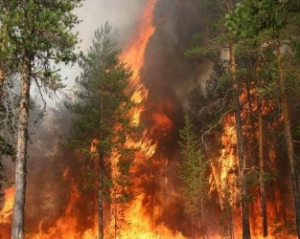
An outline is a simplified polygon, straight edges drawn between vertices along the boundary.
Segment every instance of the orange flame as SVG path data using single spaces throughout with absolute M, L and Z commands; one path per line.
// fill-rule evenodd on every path
M 157 0 L 149 0 L 142 15 L 139 28 L 136 34 L 125 48 L 121 58 L 122 61 L 127 63 L 132 69 L 132 76 L 130 80 L 130 88 L 135 90 L 131 100 L 139 105 L 132 110 L 131 117 L 132 124 L 139 125 L 140 123 L 141 114 L 145 111 L 143 104 L 147 99 L 148 95 L 148 91 L 140 80 L 140 71 L 144 65 L 146 48 L 149 41 L 155 30 L 153 23 L 153 14 Z M 139 194 L 125 211 L 126 223 L 123 223 L 119 233 L 119 238 L 126 239 L 135 239 L 175 238 L 185 238 L 179 233 L 172 233 L 167 227 L 162 224 L 158 226 L 154 225 L 150 217 L 147 213 L 142 203 L 146 196 L 138 190 L 140 189 L 135 189 L 136 193 L 140 193 Z M 151 115 L 155 125 L 150 129 L 145 129 L 140 139 L 138 140 L 128 139 L 126 143 L 127 147 L 140 148 L 140 149 L 135 156 L 135 164 L 142 164 L 155 154 L 157 146 L 157 141 L 150 136 L 156 131 L 167 133 L 173 126 L 171 120 L 164 114 L 160 112 L 156 112 Z M 135 188 L 139 187 L 140 179 L 137 178 L 135 182 Z
M 5 197 L 4 204 L 1 211 L 0 212 L 0 225 L 9 224 L 10 224 L 11 220 L 11 218 L 13 210 L 14 192 L 14 187 L 12 187 L 5 190 Z
M 58 238 L 71 238 L 94 239 L 96 234 L 96 228 L 97 230 L 96 224 L 94 227 L 82 232 L 82 231 L 78 230 L 80 227 L 80 217 L 78 217 L 76 207 L 76 201 L 80 198 L 80 194 L 76 186 L 76 184 L 72 179 L 71 185 L 68 204 L 62 216 L 57 220 L 53 226 L 48 229 L 43 229 L 44 220 L 40 221 L 39 226 L 39 231 L 37 234 L 33 233 L 29 238 L 47 239 Z M 92 219 L 96 222 L 98 220 Z
M 125 62 L 131 67 L 133 72 L 131 80 L 131 83 L 135 82 L 139 82 L 139 72 L 144 65 L 144 57 L 147 45 L 151 37 L 155 31 L 153 24 L 153 14 L 156 2 L 156 0 L 149 0 L 141 17 L 141 22 L 138 30 L 135 35 L 129 43 L 124 49 L 123 53 L 122 53 L 120 58 Z

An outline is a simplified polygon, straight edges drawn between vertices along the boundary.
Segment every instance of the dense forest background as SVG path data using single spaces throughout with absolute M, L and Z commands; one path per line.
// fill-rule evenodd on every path
M 17 1 L 5 1 L 1 2 L 0 28 L 0 187 L 1 191 L 0 238 L 152 238 L 300 238 L 299 150 L 300 146 L 299 117 L 300 5 L 297 0 L 278 1 L 274 0 L 151 0 L 119 2 L 115 0 L 110 2 L 94 3 L 90 1 L 55 1 L 51 4 L 43 1 L 28 1 L 22 5 Z M 73 33 L 78 30 L 79 36 Z

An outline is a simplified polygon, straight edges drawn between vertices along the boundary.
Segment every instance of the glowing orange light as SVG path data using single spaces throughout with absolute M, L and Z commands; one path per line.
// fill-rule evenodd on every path
M 0 224 L 3 224 L 10 223 L 11 218 L 13 210 L 14 194 L 14 187 L 12 187 L 5 190 L 5 198 L 3 207 L 1 211 L 0 212 Z

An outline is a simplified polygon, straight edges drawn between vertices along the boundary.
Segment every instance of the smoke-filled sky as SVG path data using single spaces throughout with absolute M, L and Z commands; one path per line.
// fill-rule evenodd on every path
M 76 10 L 79 18 L 83 20 L 81 24 L 76 28 L 79 33 L 79 38 L 83 40 L 83 44 L 82 45 L 83 49 L 89 46 L 93 38 L 93 32 L 107 21 L 114 27 L 118 29 L 122 38 L 121 41 L 126 41 L 126 38 L 130 35 L 130 31 L 137 18 L 138 17 L 143 5 L 145 4 L 145 0 L 132 0 L 128 1 L 116 0 L 86 0 L 81 8 Z

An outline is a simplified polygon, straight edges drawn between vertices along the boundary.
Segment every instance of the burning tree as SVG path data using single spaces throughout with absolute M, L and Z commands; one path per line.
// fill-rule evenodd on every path
M 75 93 L 76 99 L 76 103 L 66 103 L 67 108 L 76 115 L 73 121 L 74 128 L 72 137 L 69 142 L 74 149 L 79 151 L 87 157 L 88 168 L 93 174 L 91 185 L 97 185 L 98 200 L 97 198 L 99 226 L 99 238 L 104 238 L 104 201 L 109 202 L 112 209 L 114 219 L 112 219 L 115 223 L 115 238 L 119 230 L 118 225 L 121 216 L 121 212 L 117 210 L 117 205 L 125 202 L 129 200 L 131 196 L 129 191 L 130 181 L 129 173 L 130 169 L 131 161 L 130 155 L 133 150 L 125 146 L 126 139 L 131 133 L 133 128 L 130 122 L 129 113 L 132 107 L 131 94 L 127 89 L 129 83 L 128 79 L 131 73 L 119 59 L 119 52 L 116 47 L 116 32 L 112 32 L 111 27 L 107 23 L 96 31 L 94 41 L 87 54 L 80 60 L 79 64 L 83 71 L 78 80 L 79 88 Z

